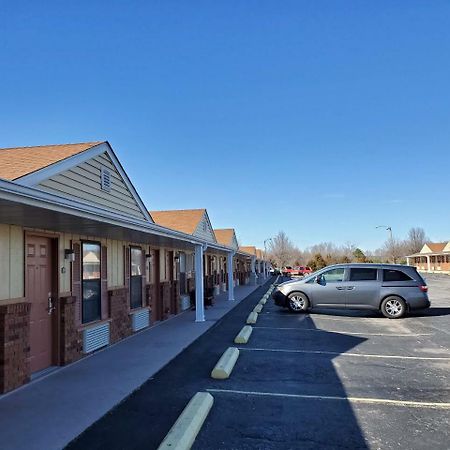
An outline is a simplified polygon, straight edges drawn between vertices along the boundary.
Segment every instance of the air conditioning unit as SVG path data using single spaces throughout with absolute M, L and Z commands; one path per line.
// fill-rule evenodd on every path
M 149 326 L 150 322 L 150 313 L 149 309 L 145 308 L 133 313 L 132 314 L 132 330 L 135 332 L 145 328 Z
M 110 326 L 109 322 L 87 328 L 83 330 L 83 353 L 89 353 L 99 349 L 106 346 L 110 344 Z

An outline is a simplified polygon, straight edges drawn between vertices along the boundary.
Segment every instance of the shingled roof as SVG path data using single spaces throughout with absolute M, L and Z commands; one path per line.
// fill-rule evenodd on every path
M 216 240 L 221 244 L 227 246 L 231 246 L 233 243 L 233 238 L 235 234 L 235 230 L 233 229 L 214 229 L 215 237 L 216 235 Z
M 101 140 L 97 142 L 77 143 L 71 144 L 51 145 L 24 147 L 4 148 L 0 149 L 0 178 L 11 180 L 15 180 L 44 168 L 103 143 Z
M 149 212 L 155 223 L 168 228 L 188 234 L 193 234 L 197 228 L 207 209 L 190 209 L 188 210 L 179 210 L 157 211 L 151 211 Z
M 252 246 L 241 246 L 243 247 L 239 247 L 239 251 L 252 255 L 256 256 L 257 252 L 256 251 L 256 247 Z
M 430 243 L 426 243 L 426 246 L 433 252 L 442 252 L 448 243 L 449 242 L 434 243 L 428 242 Z

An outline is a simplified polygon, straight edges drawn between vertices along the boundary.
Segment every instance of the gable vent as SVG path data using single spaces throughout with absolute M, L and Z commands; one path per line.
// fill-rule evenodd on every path
M 101 171 L 101 186 L 102 190 L 109 191 L 111 190 L 111 174 L 109 170 L 105 168 L 102 168 Z

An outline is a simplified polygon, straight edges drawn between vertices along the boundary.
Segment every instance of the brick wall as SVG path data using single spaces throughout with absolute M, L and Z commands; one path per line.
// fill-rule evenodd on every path
M 0 305 L 0 393 L 8 392 L 28 382 L 30 378 L 30 372 L 29 357 L 30 353 L 29 336 L 30 304 L 25 302 L 21 302 L 2 305 Z
M 132 334 L 131 318 L 129 314 L 129 302 L 128 289 L 124 288 L 117 289 L 108 291 L 110 316 L 111 320 L 111 343 L 116 342 Z
M 82 349 L 82 338 L 81 333 L 78 329 L 77 324 L 77 298 L 74 296 L 60 298 L 60 361 L 61 365 L 69 364 L 83 358 Z

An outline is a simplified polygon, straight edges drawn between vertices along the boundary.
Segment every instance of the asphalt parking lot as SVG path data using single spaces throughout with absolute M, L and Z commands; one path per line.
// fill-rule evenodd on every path
M 450 277 L 430 276 L 428 280 L 432 309 L 400 320 L 389 320 L 370 312 L 338 311 L 317 311 L 302 315 L 294 315 L 267 302 L 255 325 L 248 345 L 239 345 L 240 356 L 229 380 L 212 380 L 209 375 L 214 365 L 245 323 L 245 318 L 268 287 L 259 289 L 240 304 L 212 329 L 196 341 L 135 393 L 89 429 L 71 444 L 69 448 L 149 449 L 157 447 L 192 396 L 199 391 L 209 391 L 214 397 L 214 405 L 193 447 L 199 449 L 395 448 L 416 449 L 448 449 L 450 445 Z

